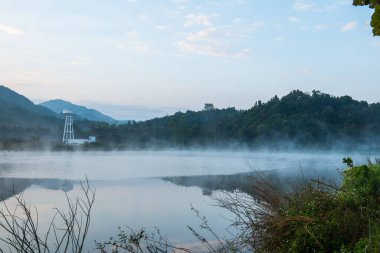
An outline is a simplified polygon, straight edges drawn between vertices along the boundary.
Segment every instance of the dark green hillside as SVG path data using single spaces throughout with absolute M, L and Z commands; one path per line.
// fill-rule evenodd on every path
M 23 139 L 50 138 L 55 135 L 54 132 L 58 130 L 62 121 L 55 113 L 44 107 L 36 105 L 25 97 L 15 92 L 4 86 L 0 86 L 0 137 L 2 140 L 7 139 Z
M 276 96 L 265 103 L 259 101 L 249 110 L 237 110 L 233 108 L 205 110 L 196 112 L 188 111 L 184 113 L 179 112 L 171 116 L 149 120 L 144 122 L 133 122 L 119 126 L 109 126 L 105 124 L 99 124 L 93 129 L 100 140 L 106 143 L 115 145 L 120 148 L 131 147 L 218 147 L 223 148 L 237 144 L 253 148 L 268 147 L 281 147 L 285 144 L 289 147 L 331 148 L 336 146 L 344 148 L 353 148 L 363 145 L 371 145 L 377 148 L 380 138 L 380 103 L 370 104 L 363 101 L 358 101 L 348 96 L 336 97 L 314 90 L 311 94 L 296 90 L 281 98 Z
M 148 148 L 171 147 L 210 146 L 214 146 L 223 142 L 227 142 L 231 143 L 235 141 L 236 130 L 234 124 L 238 115 L 242 113 L 232 108 L 220 109 L 205 111 L 187 111 L 186 113 L 178 112 L 173 115 L 141 122 L 130 122 L 127 124 L 117 126 L 113 125 L 111 126 L 100 124 L 93 129 L 100 140 L 104 142 L 115 144 L 121 148 L 125 147 Z
M 0 120 L 1 124 L 4 124 L 18 126 L 23 124 L 31 126 L 40 125 L 38 124 L 42 123 L 52 122 L 57 120 L 57 116 L 55 113 L 44 107 L 36 105 L 25 97 L 15 92 L 4 86 L 0 86 Z

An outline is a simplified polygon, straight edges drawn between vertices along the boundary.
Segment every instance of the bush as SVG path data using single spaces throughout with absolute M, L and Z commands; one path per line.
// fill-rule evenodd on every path
M 370 164 L 366 165 L 349 167 L 343 174 L 343 181 L 341 187 L 335 187 L 319 181 L 312 182 L 293 194 L 279 206 L 268 211 L 260 218 L 265 221 L 258 235 L 260 239 L 255 242 L 256 252 L 379 252 L 380 248 L 380 164 Z M 270 202 L 268 206 L 274 206 Z

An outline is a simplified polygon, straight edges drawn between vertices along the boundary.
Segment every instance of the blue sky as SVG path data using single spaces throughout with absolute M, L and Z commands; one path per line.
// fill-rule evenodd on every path
M 378 102 L 380 92 L 379 77 L 376 73 L 380 46 L 380 39 L 372 37 L 369 21 L 373 11 L 366 7 L 353 7 L 350 0 L 271 0 L 267 1 L 251 0 L 93 0 L 68 0 L 62 1 L 40 0 L 28 1 L 0 0 L 0 83 L 17 91 L 37 102 L 59 98 L 98 109 L 119 119 L 133 118 L 142 119 L 169 114 L 179 110 L 198 110 L 207 102 L 214 103 L 216 107 L 250 108 L 257 100 L 265 101 L 277 94 L 282 96 L 295 89 L 310 91 L 314 89 L 339 96 L 347 94 L 357 99 Z M 128 113 L 133 109 L 135 114 Z

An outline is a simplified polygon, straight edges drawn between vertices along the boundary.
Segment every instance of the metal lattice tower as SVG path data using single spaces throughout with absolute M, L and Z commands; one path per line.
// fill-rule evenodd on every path
M 65 116 L 65 122 L 63 136 L 62 142 L 64 143 L 68 143 L 69 140 L 73 140 L 74 138 L 73 120 L 73 118 L 72 114 L 70 110 L 65 109 L 64 111 L 63 109 L 63 113 Z

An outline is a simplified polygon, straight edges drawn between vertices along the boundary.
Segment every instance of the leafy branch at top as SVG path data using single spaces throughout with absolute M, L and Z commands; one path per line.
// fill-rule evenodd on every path
M 374 36 L 379 36 L 380 34 L 380 0 L 354 0 L 353 3 L 354 6 L 370 6 L 368 7 L 374 9 L 374 12 L 371 18 L 371 22 L 370 24 L 373 29 L 372 31 Z

